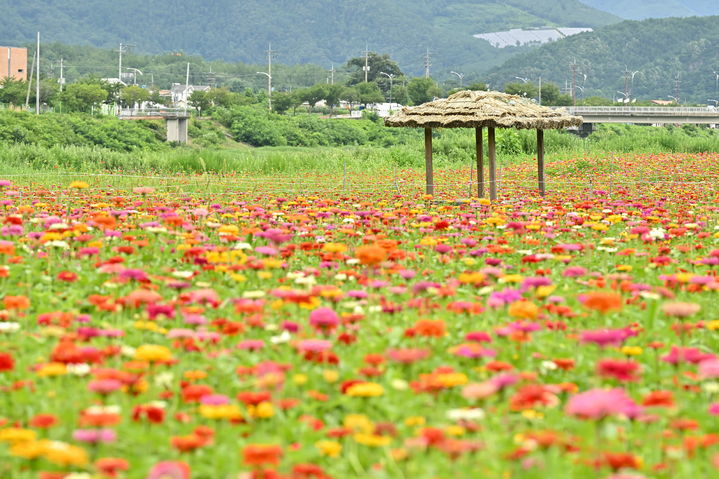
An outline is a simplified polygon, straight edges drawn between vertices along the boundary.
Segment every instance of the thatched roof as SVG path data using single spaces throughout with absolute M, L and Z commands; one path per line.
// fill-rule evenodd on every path
M 430 102 L 414 107 L 406 107 L 385 120 L 385 125 L 392 127 L 452 128 L 485 127 L 527 129 L 560 129 L 582 125 L 582 118 L 568 115 L 565 110 L 554 110 L 537 104 L 526 98 L 499 92 L 475 91 L 459 91 L 448 98 Z

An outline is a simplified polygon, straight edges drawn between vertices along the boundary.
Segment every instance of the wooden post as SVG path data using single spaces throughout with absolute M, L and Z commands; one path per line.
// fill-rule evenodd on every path
M 426 177 L 426 194 L 430 195 L 434 195 L 433 169 L 432 146 L 432 128 L 425 128 L 425 155 Z
M 483 157 L 483 127 L 476 127 L 476 150 L 477 172 L 477 185 L 478 197 L 480 198 L 484 197 L 484 180 Z
M 495 131 L 495 127 L 488 127 L 488 142 L 489 164 L 489 172 L 490 200 L 495 201 L 497 198 L 496 167 L 496 152 Z
M 540 195 L 544 197 L 546 194 L 545 184 L 544 163 L 544 134 L 543 130 L 539 129 L 537 131 L 537 150 L 538 172 L 538 179 L 539 189 Z

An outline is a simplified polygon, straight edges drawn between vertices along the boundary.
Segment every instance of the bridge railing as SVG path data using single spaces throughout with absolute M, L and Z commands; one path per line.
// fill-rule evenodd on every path
M 122 118 L 143 117 L 156 117 L 160 118 L 171 117 L 189 117 L 190 115 L 189 111 L 185 109 L 169 108 L 149 108 L 145 109 L 122 109 L 118 112 L 118 116 Z
M 582 113 L 593 114 L 630 114 L 634 113 L 645 114 L 669 114 L 673 115 L 690 114 L 696 114 L 701 113 L 707 115 L 715 115 L 719 116 L 719 111 L 713 108 L 701 107 L 621 107 L 599 106 L 581 106 L 577 107 L 565 107 L 569 113 L 582 115 Z

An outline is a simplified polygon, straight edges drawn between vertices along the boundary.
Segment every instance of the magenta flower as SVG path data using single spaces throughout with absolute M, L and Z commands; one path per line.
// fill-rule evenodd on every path
M 93 392 L 104 395 L 109 394 L 120 389 L 124 385 L 120 381 L 113 379 L 97 379 L 99 380 L 94 380 L 88 383 L 88 389 Z
M 622 389 L 593 389 L 576 395 L 570 398 L 566 407 L 567 414 L 579 417 L 585 419 L 591 419 L 598 420 L 609 416 L 618 415 L 623 415 L 630 418 L 636 418 L 641 412 L 642 408 Z
M 297 347 L 300 351 L 305 352 L 322 352 L 331 349 L 332 345 L 330 341 L 318 339 L 306 339 L 308 340 L 303 340 L 298 343 Z
M 84 442 L 93 444 L 102 443 L 111 443 L 116 441 L 117 435 L 115 431 L 111 429 L 78 429 L 73 432 L 73 439 L 80 442 Z
M 310 315 L 309 322 L 314 328 L 322 330 L 326 329 L 330 330 L 335 328 L 339 323 L 339 317 L 331 308 L 325 307 L 314 309 Z
M 190 479 L 190 473 L 191 471 L 189 465 L 180 461 L 166 461 L 155 464 L 149 472 L 146 479 Z

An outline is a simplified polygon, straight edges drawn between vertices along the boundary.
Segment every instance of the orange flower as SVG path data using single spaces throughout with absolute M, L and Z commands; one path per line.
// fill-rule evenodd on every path
M 277 445 L 257 444 L 251 444 L 246 446 L 245 446 L 242 452 L 243 456 L 243 461 L 246 466 L 278 465 L 282 456 L 282 451 L 281 447 Z
M 29 299 L 25 296 L 12 296 L 8 295 L 3 299 L 4 307 L 9 310 L 15 309 L 16 310 L 25 310 L 29 308 L 30 304 Z
M 607 313 L 611 311 L 618 311 L 622 309 L 623 301 L 621 296 L 618 293 L 610 292 L 597 291 L 586 294 L 584 302 L 584 306 L 589 309 L 598 311 L 602 313 Z
M 361 264 L 372 266 L 378 265 L 387 258 L 387 253 L 385 249 L 376 245 L 365 245 L 356 249 L 355 253 Z
M 420 336 L 431 337 L 441 337 L 445 336 L 446 332 L 445 324 L 443 320 L 433 320 L 423 319 L 419 320 L 414 324 L 413 329 L 416 334 Z
M 533 320 L 537 318 L 539 312 L 539 308 L 533 303 L 529 301 L 518 301 L 511 304 L 509 308 L 508 313 L 511 317 L 519 319 L 524 319 Z

